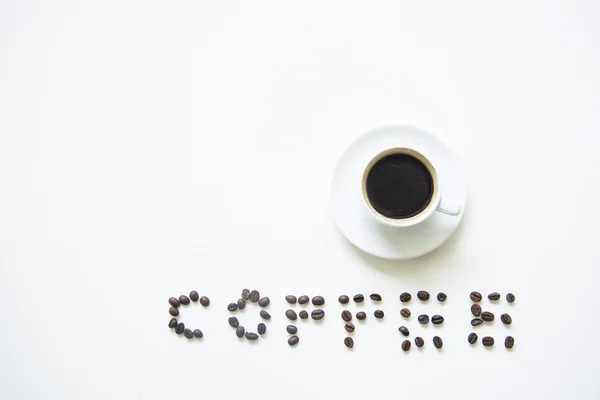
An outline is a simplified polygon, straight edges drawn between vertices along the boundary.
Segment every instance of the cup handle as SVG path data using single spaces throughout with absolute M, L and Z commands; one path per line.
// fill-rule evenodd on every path
M 439 204 L 436 210 L 446 215 L 455 216 L 459 215 L 462 209 L 462 205 L 459 203 L 449 198 L 442 196 Z

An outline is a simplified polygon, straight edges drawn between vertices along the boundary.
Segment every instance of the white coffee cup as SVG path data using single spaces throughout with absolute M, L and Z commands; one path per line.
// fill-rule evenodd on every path
M 364 170 L 362 181 L 362 191 L 364 202 L 371 214 L 382 224 L 392 227 L 401 228 L 413 226 L 423 222 L 429 218 L 436 211 L 451 216 L 456 216 L 460 214 L 462 208 L 461 204 L 447 197 L 444 197 L 442 193 L 442 184 L 439 179 L 437 172 L 434 166 L 426 156 L 420 152 L 414 149 L 402 147 L 391 148 L 381 152 L 373 157 Z M 429 203 L 415 215 L 405 218 L 392 218 L 384 215 L 375 209 L 369 198 L 367 191 L 367 179 L 373 167 L 381 160 L 392 155 L 407 155 L 415 158 L 423 164 L 431 176 L 432 188 L 431 196 L 429 198 Z

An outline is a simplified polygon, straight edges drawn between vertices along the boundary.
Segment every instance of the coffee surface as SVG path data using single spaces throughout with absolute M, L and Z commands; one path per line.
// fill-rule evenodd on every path
M 376 163 L 368 174 L 366 182 L 366 192 L 369 200 L 374 209 L 385 217 L 396 219 L 403 219 L 412 217 L 422 212 L 430 203 L 433 193 L 433 179 L 425 165 L 417 158 L 404 154 L 395 154 L 384 157 Z

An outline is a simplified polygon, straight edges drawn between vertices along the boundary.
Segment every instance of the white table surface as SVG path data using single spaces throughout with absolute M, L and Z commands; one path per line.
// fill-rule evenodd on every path
M 0 7 L 0 399 L 235 399 L 380 398 L 599 399 L 599 215 L 594 212 L 599 193 L 598 140 L 600 133 L 600 3 L 596 1 L 392 1 L 386 2 L 270 1 L 53 1 L 3 0 Z M 470 193 L 467 214 L 457 234 L 437 252 L 410 262 L 388 262 L 360 253 L 340 235 L 328 211 L 329 181 L 334 164 L 347 142 L 368 129 L 391 123 L 413 124 L 435 133 L 457 152 L 467 167 Z M 254 345 L 236 339 L 227 323 L 226 304 L 237 298 L 243 287 L 256 288 L 272 299 L 268 336 Z M 470 290 L 515 292 L 515 305 L 482 303 L 497 315 L 509 310 L 515 321 L 509 330 L 498 321 L 476 331 L 496 337 L 494 350 L 468 346 Z M 401 352 L 399 293 L 422 289 L 449 294 L 446 304 L 412 302 L 413 313 L 443 314 L 447 320 L 442 328 L 420 328 L 414 315 L 407 327 L 427 340 L 423 351 Z M 354 352 L 346 349 L 337 295 L 376 292 L 384 295 L 385 322 L 374 321 L 370 300 L 363 307 L 371 317 L 356 330 Z M 293 350 L 287 344 L 284 296 L 289 293 L 326 296 L 324 322 L 299 322 L 301 343 Z M 198 306 L 181 311 L 183 321 L 204 330 L 204 340 L 191 343 L 168 330 L 167 298 L 195 289 L 212 299 L 209 311 Z M 247 327 L 259 322 L 255 306 L 239 317 Z M 517 340 L 512 353 L 503 348 L 503 339 L 509 332 Z M 430 344 L 435 333 L 446 342 L 441 353 Z

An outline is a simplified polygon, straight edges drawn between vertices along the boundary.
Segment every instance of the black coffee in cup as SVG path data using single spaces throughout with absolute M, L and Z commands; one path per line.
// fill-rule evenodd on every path
M 434 191 L 434 182 L 431 173 L 423 162 L 409 154 L 390 154 L 377 161 L 368 172 L 365 188 L 368 201 L 376 211 L 387 218 L 398 219 L 410 218 L 419 214 L 426 209 L 431 201 Z

